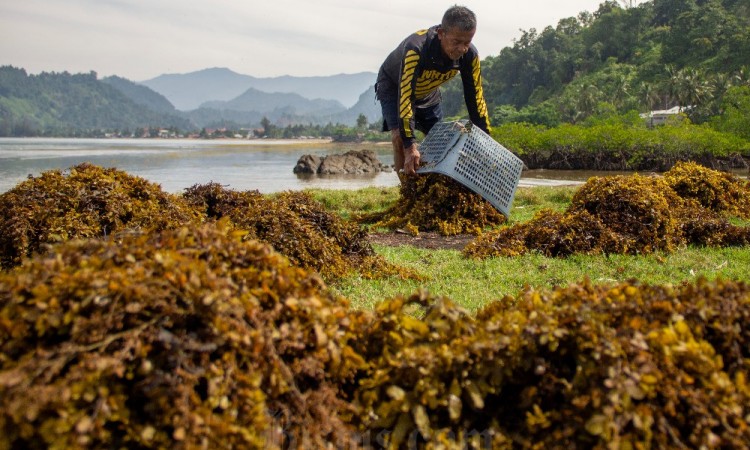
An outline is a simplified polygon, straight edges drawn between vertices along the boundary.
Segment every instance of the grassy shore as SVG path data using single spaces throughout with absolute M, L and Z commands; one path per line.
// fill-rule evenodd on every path
M 338 281 L 331 286 L 334 290 L 351 300 L 353 306 L 359 308 L 371 308 L 384 299 L 401 294 L 409 294 L 419 289 L 425 289 L 434 294 L 446 296 L 473 312 L 492 301 L 508 295 L 515 295 L 526 287 L 545 288 L 579 282 L 587 277 L 594 283 L 612 283 L 633 279 L 648 284 L 679 284 L 702 276 L 711 279 L 719 277 L 750 282 L 750 247 L 717 248 L 688 246 L 671 253 L 658 253 L 642 256 L 622 255 L 594 256 L 578 255 L 566 258 L 549 258 L 535 253 L 518 257 L 481 260 L 466 259 L 459 251 L 422 249 L 410 246 L 394 247 L 374 245 L 376 251 L 392 262 L 415 269 L 428 279 L 420 282 L 395 279 L 369 280 L 354 276 Z M 326 190 L 308 191 L 328 209 L 347 219 L 358 214 L 383 210 L 395 202 L 399 196 L 397 188 L 368 188 L 354 191 Z M 577 188 L 576 186 L 518 188 L 509 223 L 519 223 L 531 219 L 536 212 L 543 208 L 565 210 Z

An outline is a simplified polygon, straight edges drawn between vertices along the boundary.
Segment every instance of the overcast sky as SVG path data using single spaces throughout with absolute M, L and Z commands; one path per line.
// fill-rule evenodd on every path
M 577 15 L 582 11 L 595 12 L 601 0 L 472 0 L 462 1 L 426 0 L 402 1 L 376 0 L 3 0 L 0 4 L 0 64 L 23 68 L 30 73 L 67 71 L 73 73 L 96 71 L 100 77 L 116 75 L 135 81 L 142 81 L 167 73 L 186 73 L 212 67 L 225 67 L 242 74 L 258 77 L 292 76 L 320 76 L 368 71 L 376 72 L 383 59 L 408 33 L 439 23 L 445 9 L 456 3 L 467 5 L 478 15 L 478 28 L 474 40 L 482 58 L 497 54 L 521 35 L 520 31 L 555 26 L 560 19 Z

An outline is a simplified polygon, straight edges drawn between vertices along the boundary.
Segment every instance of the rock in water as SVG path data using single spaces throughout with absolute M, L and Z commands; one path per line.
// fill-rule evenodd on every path
M 328 155 L 321 158 L 314 155 L 303 155 L 298 161 L 294 169 L 294 173 L 299 174 L 324 174 L 328 175 L 335 174 L 370 174 L 377 173 L 385 169 L 373 150 L 352 150 L 342 154 Z

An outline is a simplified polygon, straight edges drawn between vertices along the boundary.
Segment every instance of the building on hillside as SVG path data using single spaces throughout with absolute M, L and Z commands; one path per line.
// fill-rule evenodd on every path
M 649 127 L 652 127 L 665 124 L 668 120 L 673 119 L 680 120 L 683 116 L 684 113 L 689 107 L 676 106 L 669 109 L 663 110 L 653 110 L 647 113 L 640 114 L 640 117 L 644 119 Z

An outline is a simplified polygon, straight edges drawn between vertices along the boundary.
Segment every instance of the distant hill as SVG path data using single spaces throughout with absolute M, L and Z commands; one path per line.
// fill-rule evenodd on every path
M 223 101 L 216 100 L 204 102 L 200 107 L 186 112 L 177 110 L 166 97 L 145 86 L 117 76 L 111 76 L 99 80 L 93 71 L 87 74 L 51 73 L 44 72 L 38 75 L 30 75 L 23 69 L 3 65 L 0 69 L 0 136 L 70 136 L 98 134 L 107 130 L 133 132 L 140 128 L 173 127 L 183 131 L 194 131 L 209 127 L 246 128 L 259 127 L 264 116 L 278 126 L 312 124 L 317 125 L 336 124 L 355 125 L 359 114 L 364 114 L 371 122 L 381 115 L 375 100 L 372 85 L 360 92 L 359 101 L 349 109 L 336 100 L 316 98 L 308 99 L 297 93 L 268 93 L 249 87 L 233 98 Z
M 183 113 L 190 121 L 193 125 L 194 129 L 209 128 L 227 128 L 231 129 L 248 128 L 255 128 L 259 127 L 262 119 L 269 116 L 256 112 L 248 112 L 229 110 L 222 110 L 204 107 L 196 109 Z M 269 119 L 275 121 L 274 117 L 270 115 Z
M 272 78 L 258 78 L 251 87 L 264 92 L 275 93 L 296 93 L 308 99 L 327 99 L 339 101 L 346 108 L 353 106 L 358 100 L 360 95 L 375 83 L 377 74 L 370 72 L 361 72 L 353 74 L 340 74 L 327 76 L 305 77 L 284 76 Z
M 252 111 L 264 114 L 283 109 L 288 113 L 296 115 L 323 114 L 327 115 L 347 109 L 341 103 L 335 100 L 328 100 L 318 99 L 310 100 L 296 93 L 266 93 L 252 87 L 239 96 L 229 101 L 212 101 L 203 103 L 200 107 L 224 110 L 228 109 L 247 112 Z
M 361 94 L 356 104 L 355 104 L 350 108 L 343 112 L 338 114 L 332 121 L 334 123 L 341 123 L 351 125 L 356 124 L 359 114 L 364 114 L 370 124 L 382 118 L 382 112 L 380 104 L 376 99 L 374 86 L 371 86 Z
M 497 56 L 489 56 L 482 61 L 484 92 L 493 125 L 521 121 L 552 126 L 562 123 L 579 123 L 589 117 L 636 110 L 640 112 L 690 105 L 688 115 L 694 123 L 705 122 L 722 112 L 722 99 L 729 85 L 748 85 L 750 78 L 750 2 L 746 0 L 653 0 L 643 2 L 603 1 L 595 12 L 560 19 L 557 25 L 523 31 L 512 47 L 504 47 Z M 448 117 L 461 112 L 460 85 L 453 91 L 446 89 L 443 98 L 460 100 L 445 103 L 443 109 Z
M 161 113 L 178 115 L 178 112 L 172 104 L 162 95 L 145 86 L 140 85 L 127 79 L 116 76 L 111 76 L 102 79 L 101 81 L 114 87 L 137 104 L 144 106 L 153 111 Z
M 53 73 L 44 72 L 37 75 L 28 75 L 25 70 L 3 65 L 0 69 L 0 136 L 36 136 L 40 135 L 65 136 L 84 134 L 92 130 L 129 130 L 134 131 L 138 128 L 155 127 L 174 127 L 188 130 L 192 126 L 186 119 L 175 114 L 157 112 L 131 99 L 112 84 L 99 81 L 94 71 L 87 74 Z
M 168 99 L 178 110 L 187 111 L 198 108 L 204 103 L 212 101 L 229 101 L 241 95 L 250 88 L 269 93 L 295 93 L 307 99 L 325 99 L 338 101 L 346 108 L 357 102 L 358 96 L 374 83 L 376 74 L 367 72 L 314 77 L 299 77 L 285 76 L 269 78 L 258 78 L 237 73 L 225 68 L 211 68 L 184 74 L 165 74 L 139 83 L 159 93 Z
M 319 99 L 309 100 L 297 94 L 267 93 L 252 88 L 230 101 L 213 101 L 202 104 L 200 108 L 183 113 L 187 117 L 198 127 L 239 127 L 258 126 L 264 116 L 278 126 L 302 124 L 325 125 L 330 123 L 335 124 L 355 125 L 360 114 L 364 114 L 370 123 L 381 118 L 380 104 L 375 101 L 374 87 L 370 86 L 359 96 L 359 100 L 350 108 L 346 108 L 337 101 Z

